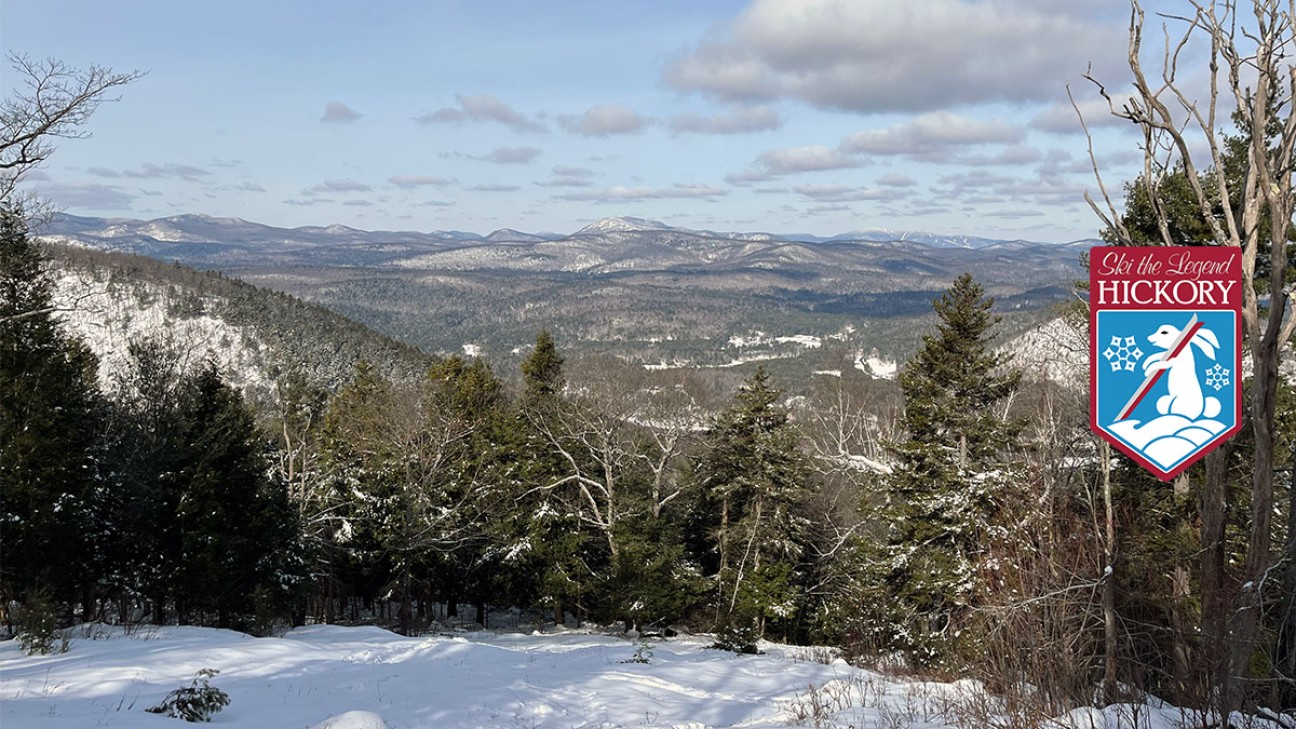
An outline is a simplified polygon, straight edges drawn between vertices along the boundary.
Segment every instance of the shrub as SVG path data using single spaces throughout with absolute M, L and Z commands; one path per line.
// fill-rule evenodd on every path
M 28 655 L 46 655 L 56 652 L 67 652 L 68 644 L 67 637 L 61 635 L 56 610 L 50 593 L 45 588 L 37 588 L 29 593 L 21 606 L 15 611 L 14 620 L 16 625 L 19 644 Z
M 209 685 L 208 679 L 220 672 L 214 669 L 204 668 L 199 671 L 190 686 L 171 691 L 159 705 L 145 709 L 151 713 L 164 714 L 169 717 L 180 718 L 190 722 L 210 722 L 212 716 L 217 713 L 230 703 L 229 696 L 223 691 Z

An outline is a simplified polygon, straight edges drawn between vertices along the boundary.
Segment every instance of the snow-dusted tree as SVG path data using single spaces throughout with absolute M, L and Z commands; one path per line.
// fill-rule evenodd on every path
M 314 504 L 308 534 L 314 535 L 312 547 L 323 605 L 322 618 L 331 623 L 351 607 L 354 611 L 356 597 L 371 605 L 390 578 L 390 561 L 385 555 L 378 533 L 382 501 L 394 488 L 396 455 L 390 442 L 379 437 L 385 413 L 397 407 L 393 385 L 377 373 L 368 361 L 358 362 L 352 380 L 329 401 L 320 438 L 320 480 L 313 492 Z
M 173 344 L 161 338 L 143 338 L 129 343 L 127 363 L 112 376 L 106 463 L 111 479 L 95 500 L 95 523 L 98 534 L 95 566 L 107 588 L 106 597 L 118 601 L 120 619 L 129 621 L 136 608 L 150 608 L 154 622 L 165 620 L 181 555 L 181 544 L 175 515 L 182 494 L 176 477 L 181 467 L 180 424 L 180 400 L 184 382 L 183 355 Z
M 555 445 L 555 438 L 561 438 L 564 431 L 562 422 L 570 406 L 563 395 L 565 385 L 564 362 L 549 331 L 542 331 L 537 337 L 534 349 L 522 364 L 523 386 L 515 434 L 518 458 L 514 476 L 516 491 L 514 501 L 519 517 L 512 552 L 533 566 L 536 585 L 542 600 L 552 607 L 555 623 L 562 624 L 569 608 L 577 607 L 593 573 L 590 562 L 602 548 L 604 537 L 582 520 L 573 494 L 568 490 L 553 487 L 559 482 L 570 483 L 571 463 Z
M 51 314 L 52 282 L 36 243 L 29 238 L 22 209 L 0 201 L 0 555 L 0 603 L 21 598 L 42 585 L 61 603 L 69 606 L 88 597 L 81 591 L 91 583 L 86 570 L 77 567 L 88 562 L 88 513 L 96 480 L 96 459 L 101 419 L 93 356 L 81 342 L 66 335 Z
M 713 572 L 716 588 L 717 626 L 724 630 L 753 630 L 760 636 L 770 624 L 784 634 L 802 606 L 804 594 L 798 570 L 805 558 L 806 537 L 809 527 L 804 508 L 813 475 L 800 449 L 800 432 L 791 424 L 787 410 L 777 402 L 783 393 L 774 387 L 764 367 L 760 368 L 742 384 L 731 406 L 717 417 L 704 438 L 704 452 L 698 467 L 700 500 L 694 513 L 693 541 L 704 546 L 705 563 Z
M 181 495 L 175 512 L 181 549 L 174 592 L 180 619 L 248 630 L 257 618 L 286 613 L 295 589 L 305 578 L 297 537 L 296 521 L 283 484 L 270 480 L 265 441 L 240 393 L 224 383 L 214 363 L 187 377 L 180 405 L 180 431 L 176 442 L 181 454 L 176 480 Z
M 1020 381 L 1020 373 L 1007 369 L 1007 356 L 993 351 L 989 341 L 1000 318 L 990 312 L 993 303 L 969 274 L 963 274 L 934 305 L 938 318 L 935 334 L 923 337 L 923 345 L 898 376 L 905 400 L 900 424 L 907 437 L 891 445 L 895 467 L 884 479 L 887 502 L 882 511 L 889 523 L 886 544 L 870 571 L 880 593 L 874 601 L 891 623 L 878 626 L 880 642 L 909 652 L 915 662 L 940 663 L 955 654 L 970 610 L 978 592 L 978 571 L 999 528 L 998 515 L 1015 497 L 1013 466 L 1008 461 L 1023 424 L 1007 418 L 1007 406 Z

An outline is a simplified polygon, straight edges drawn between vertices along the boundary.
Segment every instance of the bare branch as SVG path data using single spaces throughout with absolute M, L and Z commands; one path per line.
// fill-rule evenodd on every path
M 82 71 L 55 59 L 34 60 L 24 54 L 8 53 L 7 60 L 22 81 L 22 86 L 13 90 L 12 95 L 0 103 L 0 200 L 8 200 L 23 176 L 46 160 L 54 150 L 51 138 L 76 139 L 90 136 L 83 128 L 100 104 L 118 99 L 108 95 L 112 90 L 137 80 L 143 76 L 142 72 L 117 73 L 106 67 L 94 65 Z

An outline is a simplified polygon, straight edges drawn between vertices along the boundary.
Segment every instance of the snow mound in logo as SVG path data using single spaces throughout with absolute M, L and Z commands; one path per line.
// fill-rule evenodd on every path
M 1113 423 L 1107 429 L 1142 453 L 1148 459 L 1167 469 L 1176 464 L 1227 428 L 1224 423 L 1209 418 L 1193 420 L 1174 414 L 1168 414 L 1153 419 L 1140 426 L 1141 421 L 1132 419 Z

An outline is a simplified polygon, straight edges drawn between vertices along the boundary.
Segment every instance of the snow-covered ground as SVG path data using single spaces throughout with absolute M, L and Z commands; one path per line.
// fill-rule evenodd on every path
M 145 712 L 172 690 L 187 685 L 201 668 L 218 669 L 210 684 L 228 693 L 231 704 L 214 718 L 213 724 L 252 729 L 446 729 L 458 727 L 526 727 L 530 729 L 614 727 L 745 727 L 750 729 L 791 726 L 920 728 L 993 726 L 993 703 L 974 683 L 939 684 L 902 681 L 852 667 L 823 650 L 765 644 L 766 655 L 741 655 L 710 649 L 702 636 L 651 641 L 646 663 L 632 661 L 640 645 L 621 637 L 574 632 L 547 635 L 483 632 L 405 638 L 374 627 L 313 626 L 292 631 L 281 638 L 255 638 L 235 632 L 191 627 L 141 628 L 129 636 L 120 628 L 89 626 L 77 629 L 68 652 L 39 658 L 24 655 L 14 640 L 0 644 L 0 725 L 7 729 L 82 729 L 88 727 L 181 727 L 180 720 Z M 1135 726 L 1114 721 L 1119 711 L 1081 711 L 1049 726 L 1063 728 Z M 1138 727 L 1170 729 L 1178 711 L 1144 712 Z

